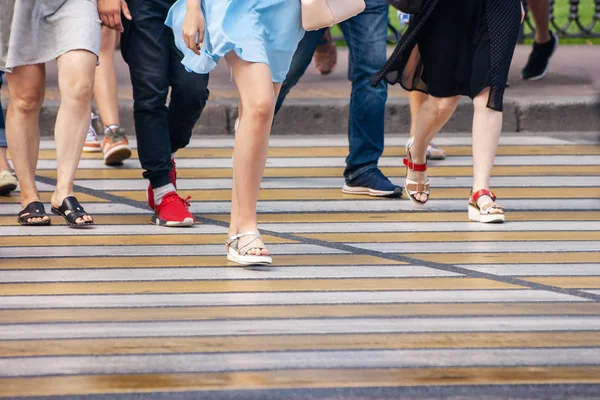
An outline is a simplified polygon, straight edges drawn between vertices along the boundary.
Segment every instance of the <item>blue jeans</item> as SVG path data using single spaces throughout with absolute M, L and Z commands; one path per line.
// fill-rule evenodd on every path
M 175 45 L 172 30 L 164 24 L 168 12 L 175 0 L 128 0 L 128 5 L 132 15 L 132 21 L 128 21 L 123 18 L 125 31 L 121 39 L 121 50 L 124 60 L 129 66 L 133 88 L 134 110 L 134 121 L 140 162 L 145 171 L 143 175 L 156 188 L 170 183 L 169 174 L 172 165 L 171 154 L 189 144 L 193 128 L 198 120 L 209 96 L 208 85 L 208 76 L 187 72 L 181 63 L 183 56 Z M 169 87 L 171 87 L 170 103 L 166 106 Z
M 0 147 L 5 148 L 7 148 L 6 134 L 5 129 L 5 123 L 4 116 L 2 108 L 0 103 Z M 3 73 L 4 72 L 0 71 L 0 88 L 2 87 L 2 83 Z
M 349 139 L 349 154 L 346 160 L 345 180 L 348 181 L 376 167 L 384 149 L 384 132 L 385 106 L 387 99 L 387 85 L 383 82 L 375 88 L 370 84 L 369 78 L 383 67 L 386 61 L 386 48 L 388 13 L 388 5 L 386 0 L 366 0 L 366 8 L 364 12 L 340 24 L 349 50 L 349 66 L 348 77 L 352 82 L 348 135 Z M 294 56 L 290 70 L 280 92 L 276 108 L 276 113 L 293 86 L 297 84 L 311 62 L 314 51 L 319 44 L 325 30 L 306 32 Z

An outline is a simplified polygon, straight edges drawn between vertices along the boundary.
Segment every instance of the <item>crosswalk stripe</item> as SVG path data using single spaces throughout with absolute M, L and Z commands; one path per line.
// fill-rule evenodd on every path
M 384 222 L 354 223 L 289 223 L 261 224 L 262 228 L 267 230 L 286 233 L 304 234 L 325 233 L 365 233 L 426 232 L 496 232 L 500 233 L 526 231 L 595 231 L 600 230 L 600 221 L 571 221 L 567 222 L 543 221 L 522 221 L 496 225 L 468 222 Z
M 174 321 L 197 320 L 248 319 L 354 318 L 361 317 L 406 317 L 413 316 L 422 317 L 441 316 L 445 317 L 460 316 L 471 317 L 475 316 L 530 315 L 596 315 L 600 313 L 600 303 L 588 302 L 561 303 L 557 302 L 547 303 L 534 303 L 530 302 L 512 303 L 466 303 L 435 303 L 423 304 L 403 303 L 336 305 L 234 306 L 177 307 L 135 308 L 104 308 L 27 309 L 0 309 L 0 324 L 12 324 L 60 322 Z
M 596 316 L 498 316 L 494 317 L 460 318 L 448 317 L 414 318 L 369 318 L 278 320 L 236 320 L 190 321 L 134 322 L 58 324 L 54 323 L 36 325 L 32 331 L 31 325 L 0 325 L 0 340 L 76 339 L 91 338 L 129 338 L 213 336 L 266 335 L 291 335 L 310 334 L 319 335 L 342 334 L 399 333 L 438 333 L 511 332 L 592 331 L 600 333 L 600 318 Z
M 595 263 L 599 260 L 600 253 L 596 252 L 549 252 L 545 253 L 518 253 L 514 254 L 506 253 L 461 253 L 425 254 L 421 253 L 417 254 L 405 254 L 405 256 L 413 258 L 420 261 L 433 262 L 443 264 L 537 264 L 584 263 Z
M 378 243 L 353 243 L 352 246 L 360 249 L 388 253 L 404 253 L 413 252 L 417 250 L 422 253 L 448 253 L 469 254 L 470 252 L 481 253 L 493 253 L 497 254 L 508 253 L 519 253 L 523 252 L 528 253 L 563 252 L 588 252 L 593 251 L 597 252 L 600 259 L 600 241 L 548 241 L 544 242 L 536 241 L 508 241 L 504 242 L 444 242 L 434 243 L 430 242 Z
M 500 368 L 481 367 L 441 368 L 326 369 L 241 372 L 166 374 L 135 374 L 106 376 L 84 375 L 0 379 L 0 384 L 3 388 L 0 397 L 31 396 L 103 394 L 199 391 L 210 392 L 220 390 L 244 390 L 310 388 L 343 388 L 400 387 L 421 386 L 425 383 L 432 386 L 522 384 L 600 384 L 600 367 L 594 366 L 538 366 L 534 368 L 521 366 Z
M 75 371 L 82 374 L 97 374 L 180 373 L 291 369 L 324 368 L 417 368 L 486 366 L 486 360 L 493 359 L 496 366 L 554 366 L 581 365 L 597 366 L 600 358 L 600 348 L 562 348 L 557 350 L 541 349 L 461 349 L 461 357 L 457 357 L 457 352 L 452 349 L 410 350 L 331 351 L 325 352 L 312 351 L 277 353 L 224 354 L 132 355 L 101 356 L 101 364 L 95 356 L 65 357 L 43 357 L 44 362 L 37 358 L 0 358 L 0 369 L 5 377 L 61 375 Z
M 46 257 L 41 263 L 39 258 L 25 258 L 17 259 L 0 258 L 0 270 L 31 269 L 41 270 L 45 269 L 96 268 L 101 269 L 124 268 L 150 268 L 173 267 L 223 267 L 232 266 L 224 256 L 195 256 L 161 257 L 138 256 L 132 257 L 113 257 L 109 256 L 97 257 Z M 407 263 L 366 255 L 343 254 L 329 255 L 318 255 L 281 255 L 277 257 L 275 266 L 346 265 L 399 265 Z
M 583 187 L 596 187 L 599 179 L 593 176 L 572 176 L 566 181 L 564 177 L 556 176 L 547 177 L 523 177 L 517 180 L 513 177 L 493 177 L 490 184 L 492 188 L 513 187 L 526 188 L 537 187 L 566 187 L 570 188 Z M 344 181 L 342 177 L 334 178 L 312 177 L 308 178 L 267 178 L 262 181 L 261 189 L 339 189 L 343 187 Z M 95 190 L 126 191 L 147 189 L 147 183 L 139 179 L 107 179 L 97 180 L 78 180 L 77 185 Z M 178 190 L 223 190 L 232 188 L 232 180 L 227 178 L 209 178 L 205 179 L 178 179 Z M 469 177 L 436 177 L 431 179 L 431 186 L 437 188 L 461 188 L 470 189 L 473 179 Z M 392 183 L 402 186 L 405 181 L 401 178 L 391 178 Z M 45 188 L 39 188 L 40 191 L 53 191 L 55 187 L 49 185 Z
M 457 232 L 415 232 L 355 233 L 336 233 L 314 234 L 302 234 L 301 236 L 306 238 L 325 241 L 344 243 L 363 243 L 374 242 L 383 243 L 406 242 L 493 242 L 518 241 L 600 241 L 600 231 L 573 231 L 569 232 L 563 231 L 554 232 L 546 231 L 507 231 L 501 232 L 487 231 L 471 232 L 459 231 Z
M 498 146 L 497 155 L 595 155 L 600 154 L 600 149 L 594 146 L 578 145 L 541 145 L 537 146 Z M 275 147 L 269 149 L 269 157 L 285 158 L 290 157 L 345 157 L 348 153 L 348 146 L 338 147 Z M 177 159 L 186 158 L 227 158 L 232 157 L 232 148 L 192 148 L 188 147 L 177 151 Z M 456 156 L 467 156 L 472 154 L 472 146 L 446 146 L 444 149 L 449 157 Z M 405 157 L 405 146 L 386 146 L 383 157 Z M 56 151 L 52 149 L 44 149 L 40 151 L 39 159 L 56 159 Z M 99 153 L 84 153 L 82 159 L 103 159 L 103 155 Z M 138 150 L 133 150 L 132 158 L 138 158 Z
M 533 175 L 552 176 L 599 176 L 600 172 L 596 165 L 566 165 L 562 166 L 546 165 L 517 166 L 496 166 L 492 171 L 492 176 L 529 176 Z M 343 177 L 344 167 L 329 167 L 295 168 L 284 167 L 278 168 L 268 167 L 263 175 L 267 178 L 272 177 Z M 76 179 L 141 179 L 142 171 L 138 169 L 93 169 L 79 168 L 76 173 Z M 178 170 L 178 178 L 189 179 L 216 178 L 232 178 L 232 168 L 209 168 L 203 169 L 191 168 Z M 447 166 L 443 165 L 438 166 L 432 165 L 428 170 L 429 177 L 450 176 L 472 177 L 472 167 L 466 166 Z M 382 166 L 381 170 L 388 177 L 404 177 L 406 172 L 405 167 L 390 167 Z M 40 176 L 56 179 L 56 170 L 39 170 L 35 173 Z
M 258 214 L 258 223 L 274 223 L 285 222 L 289 223 L 352 222 L 465 222 L 465 214 L 461 212 L 433 212 L 429 211 L 423 212 L 414 211 L 409 213 L 405 212 L 373 213 L 318 213 Z M 510 211 L 510 221 L 600 221 L 600 212 L 588 211 L 542 211 L 534 212 Z M 95 216 L 96 221 L 99 226 L 108 225 L 147 225 L 150 220 L 150 213 L 140 215 L 99 215 Z M 0 224 L 4 230 L 6 226 L 19 226 L 14 216 L 0 216 Z M 221 222 L 229 222 L 229 215 L 221 214 L 201 214 L 206 217 Z M 53 225 L 65 225 L 64 221 L 54 220 Z M 171 229 L 166 232 L 171 233 Z M 194 229 L 198 228 L 197 224 Z
M 107 202 L 107 200 L 87 194 L 77 192 L 73 195 L 82 203 L 91 202 Z M 10 203 L 19 204 L 19 210 L 20 208 L 20 197 L 15 194 L 8 196 L 0 196 L 0 203 Z M 40 201 L 49 204 L 53 192 L 40 192 Z M 49 212 L 49 205 L 46 211 Z
M 354 334 L 271 336 L 201 337 L 126 338 L 116 339 L 21 340 L 0 341 L 0 353 L 4 357 L 29 357 L 52 356 L 139 354 L 169 354 L 196 353 L 200 349 L 202 353 L 241 352 L 261 352 L 323 350 L 412 349 L 455 348 L 459 349 L 478 348 L 537 348 L 600 347 L 600 335 L 595 331 L 584 332 L 486 333 L 468 333 L 372 334 L 366 335 Z
M 493 274 L 499 276 L 587 276 L 591 276 L 600 275 L 600 262 L 593 264 L 528 264 L 506 265 L 459 265 L 459 267 L 468 269 L 480 272 Z
M 500 155 L 495 158 L 495 165 L 502 166 L 531 166 L 536 165 L 567 166 L 600 165 L 600 155 L 555 155 L 533 156 L 504 156 Z M 345 160 L 341 157 L 318 157 L 312 158 L 292 157 L 284 158 L 268 158 L 266 166 L 270 168 L 285 168 L 345 167 Z M 220 168 L 232 168 L 232 157 L 226 158 L 198 159 L 177 159 L 178 169 L 192 168 L 197 169 Z M 443 166 L 472 166 L 472 158 L 468 156 L 455 156 L 443 161 Z M 85 169 L 106 169 L 104 161 L 99 159 L 82 159 L 79 163 L 79 167 Z M 398 167 L 402 163 L 399 157 L 383 157 L 378 160 L 378 165 L 385 167 Z M 37 166 L 38 170 L 50 169 L 54 170 L 58 167 L 56 160 L 39 160 Z M 139 160 L 133 158 L 119 168 L 126 169 L 137 169 L 141 168 Z M 432 162 L 432 165 L 438 165 L 442 162 Z
M 551 198 L 566 199 L 576 198 L 581 199 L 595 199 L 600 198 L 600 187 L 584 187 L 566 191 L 559 188 L 517 188 L 498 188 L 495 192 L 499 198 L 512 199 L 526 198 L 533 199 L 547 199 Z M 338 189 L 265 189 L 260 192 L 259 199 L 264 200 L 337 200 L 348 199 L 377 200 L 377 198 L 365 196 L 344 194 Z M 185 194 L 192 197 L 192 201 L 229 201 L 231 197 L 231 190 L 188 190 Z M 468 190 L 457 188 L 434 188 L 430 199 L 457 199 L 468 198 Z M 109 194 L 137 201 L 143 201 L 147 198 L 145 191 L 110 191 Z
M 69 235 L 59 236 L 36 236 L 32 237 L 18 236 L 10 236 L 4 237 L 0 243 L 0 247 L 20 247 L 43 246 L 114 246 L 121 245 L 125 246 L 138 245 L 153 245 L 157 246 L 170 245 L 196 245 L 217 244 L 222 245 L 226 237 L 222 234 L 201 234 L 189 235 L 185 234 L 143 235 L 124 235 L 89 235 L 73 236 Z M 296 241 L 269 235 L 262 235 L 263 239 L 269 243 L 297 243 Z
M 85 246 L 63 247 L 37 247 L 33 248 L 23 247 L 4 247 L 5 258 L 38 257 L 99 257 L 108 254 L 115 256 L 134 256 L 141 254 L 148 256 L 165 257 L 188 256 L 219 255 L 227 256 L 224 244 L 215 245 L 211 244 L 206 244 L 202 245 L 172 245 L 150 246 Z M 284 244 L 271 244 L 269 247 L 273 254 L 339 254 L 348 252 L 328 247 L 316 245 L 300 243 Z
M 269 280 L 223 281 L 207 280 L 127 282 L 61 283 L 41 283 L 3 284 L 0 296 L 23 295 L 98 294 L 195 293 L 232 293 L 277 292 L 361 291 L 428 290 L 475 290 L 498 289 L 513 289 L 522 288 L 521 286 L 479 278 L 421 278 L 349 279 L 305 279 Z
M 117 269 L 95 269 L 39 270 L 2 271 L 0 275 L 0 283 L 67 282 L 81 282 L 142 281 L 225 280 L 250 280 L 257 279 L 256 270 L 247 269 L 219 267 L 215 268 L 159 268 Z M 280 269 L 264 269 L 265 274 L 259 278 L 267 280 L 278 279 L 319 279 L 374 278 L 395 278 L 444 277 L 460 276 L 460 274 L 419 266 L 403 266 L 328 266 L 288 267 Z
M 593 289 L 600 289 L 600 277 L 596 276 L 580 276 L 576 277 L 525 277 L 521 279 L 531 282 L 563 288 L 570 288 Z
M 248 294 L 244 293 L 199 293 L 177 294 L 90 295 L 16 296 L 2 296 L 1 309 L 40 309 L 63 308 L 98 308 L 143 307 L 235 306 L 297 305 L 318 305 L 410 303 L 482 303 L 541 302 L 586 302 L 584 298 L 549 291 L 516 289 L 490 290 L 435 290 L 332 292 L 264 292 Z

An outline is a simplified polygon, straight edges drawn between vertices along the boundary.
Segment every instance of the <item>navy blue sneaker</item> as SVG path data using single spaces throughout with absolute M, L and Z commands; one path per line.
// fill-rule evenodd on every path
M 366 195 L 378 197 L 402 197 L 402 187 L 392 184 L 388 178 L 377 168 L 374 168 L 345 183 L 342 189 L 343 192 L 349 194 Z

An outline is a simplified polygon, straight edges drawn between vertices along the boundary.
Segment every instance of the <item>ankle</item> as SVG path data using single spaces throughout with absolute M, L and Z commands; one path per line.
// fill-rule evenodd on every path
M 538 31 L 540 32 L 536 32 L 535 39 L 534 39 L 537 44 L 541 45 L 546 44 L 550 42 L 552 38 L 550 32 L 548 31 L 544 31 L 546 32 Z
M 258 227 L 256 222 L 250 223 L 238 223 L 237 226 L 237 230 L 234 234 L 246 232 L 259 232 Z
M 154 188 L 153 187 L 154 201 L 157 206 L 160 205 L 165 195 L 171 192 L 176 192 L 176 190 L 175 186 L 171 183 L 168 184 L 160 187 Z

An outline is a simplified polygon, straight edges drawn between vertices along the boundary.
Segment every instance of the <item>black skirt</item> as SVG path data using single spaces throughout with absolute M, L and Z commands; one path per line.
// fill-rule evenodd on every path
M 521 0 L 424 0 L 422 11 L 414 17 L 390 58 L 382 69 L 371 78 L 372 85 L 377 85 L 384 80 L 391 84 L 399 83 L 407 90 L 417 90 L 438 97 L 448 97 L 458 95 L 476 96 L 487 87 L 491 87 L 487 105 L 490 109 L 502 111 L 504 94 L 510 66 L 518 38 L 521 15 Z
M 473 98 L 486 88 L 491 86 L 490 66 L 490 44 L 486 12 L 486 2 L 481 0 L 445 0 L 437 7 L 423 27 L 422 33 L 418 41 L 418 46 L 423 64 L 421 78 L 428 88 L 428 93 L 435 97 L 450 97 L 460 95 L 468 96 Z

